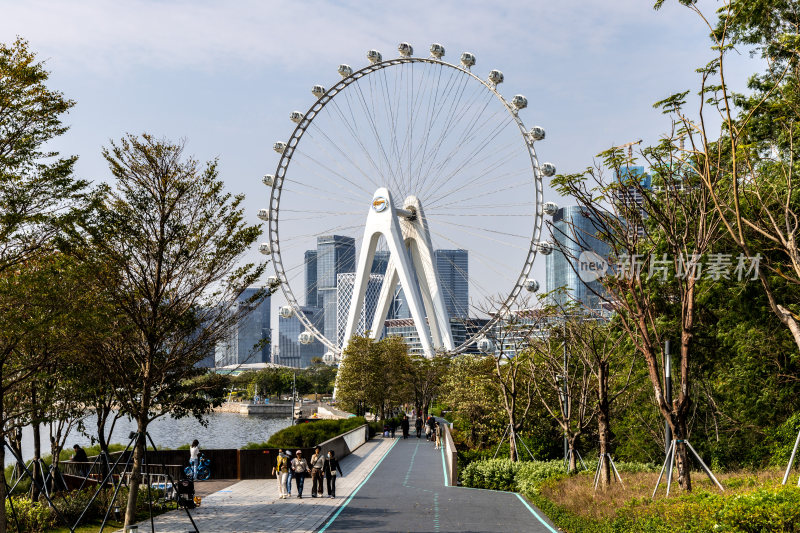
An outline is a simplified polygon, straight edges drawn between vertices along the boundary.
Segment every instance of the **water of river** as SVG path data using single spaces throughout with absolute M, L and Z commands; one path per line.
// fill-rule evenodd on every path
M 238 448 L 250 442 L 263 442 L 276 432 L 290 425 L 290 419 L 286 417 L 271 417 L 217 412 L 207 415 L 208 426 L 204 427 L 194 418 L 185 418 L 177 420 L 168 417 L 160 418 L 150 424 L 149 433 L 158 447 L 175 448 L 190 443 L 195 439 L 199 440 L 201 448 Z M 127 445 L 129 432 L 136 430 L 136 423 L 124 417 L 117 422 L 110 442 Z M 33 429 L 27 426 L 23 431 L 23 456 L 26 461 L 33 457 Z M 75 443 L 86 447 L 92 443 L 90 438 L 73 429 L 66 443 L 66 448 L 71 448 Z M 41 428 L 42 454 L 49 454 L 49 439 L 48 426 L 44 424 Z M 96 421 L 93 414 L 84 421 L 88 433 L 94 434 Z M 5 465 L 15 462 L 7 451 Z

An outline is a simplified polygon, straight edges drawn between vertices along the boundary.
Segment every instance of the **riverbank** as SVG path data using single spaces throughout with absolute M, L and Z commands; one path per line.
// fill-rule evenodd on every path
M 177 419 L 166 417 L 158 418 L 150 424 L 149 433 L 159 448 L 176 449 L 198 439 L 202 449 L 214 448 L 219 449 L 242 448 L 250 442 L 265 442 L 276 432 L 292 424 L 290 416 L 246 415 L 235 412 L 211 412 L 203 418 L 208 423 L 205 427 L 196 419 L 192 417 Z M 93 413 L 84 420 L 87 435 L 74 429 L 65 441 L 69 450 L 75 444 L 85 447 L 91 445 L 96 423 Z M 127 444 L 129 432 L 136 431 L 136 423 L 126 418 L 122 418 L 117 423 L 109 442 Z M 23 431 L 23 457 L 26 461 L 32 458 L 33 452 L 32 428 L 26 427 Z M 49 453 L 49 444 L 46 440 L 47 426 L 42 425 L 43 453 Z M 5 467 L 14 462 L 11 453 L 6 453 Z

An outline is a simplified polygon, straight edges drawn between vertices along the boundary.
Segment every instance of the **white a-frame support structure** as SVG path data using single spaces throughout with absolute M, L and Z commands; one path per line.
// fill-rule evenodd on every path
M 449 316 L 437 274 L 429 231 L 421 204 L 415 196 L 409 196 L 403 203 L 404 209 L 396 209 L 387 188 L 380 188 L 375 193 L 368 214 L 354 282 L 353 293 L 344 334 L 344 349 L 355 332 L 364 302 L 365 295 L 378 240 L 382 234 L 385 239 L 390 253 L 390 257 L 370 332 L 372 339 L 380 336 L 398 284 L 402 286 L 424 352 L 427 357 L 433 357 L 436 349 L 452 350 L 454 346 Z

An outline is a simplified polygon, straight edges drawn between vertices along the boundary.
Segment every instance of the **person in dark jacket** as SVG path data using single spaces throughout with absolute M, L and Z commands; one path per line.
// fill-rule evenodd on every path
M 88 465 L 85 463 L 89 463 L 89 459 L 84 449 L 77 444 L 73 446 L 74 453 L 70 460 L 70 462 L 78 463 L 77 469 L 80 475 L 85 477 L 88 472 Z
M 423 423 L 421 416 L 416 417 L 415 426 L 416 434 L 417 438 L 421 438 Z
M 337 470 L 340 475 L 343 475 L 342 471 L 336 458 L 333 450 L 329 450 L 325 459 L 323 469 L 325 475 L 328 494 L 330 498 L 335 498 L 335 489 Z
M 407 439 L 409 435 L 409 423 L 408 416 L 404 415 L 402 420 L 401 421 L 401 427 L 404 439 Z

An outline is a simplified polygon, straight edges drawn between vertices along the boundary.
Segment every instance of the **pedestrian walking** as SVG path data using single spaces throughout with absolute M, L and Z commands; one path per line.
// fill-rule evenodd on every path
M 409 435 L 409 423 L 408 416 L 404 415 L 402 420 L 401 423 L 401 427 L 403 435 L 403 439 L 407 439 Z
M 397 422 L 396 419 L 392 418 L 389 422 L 389 426 L 390 434 L 391 438 L 395 438 L 395 434 L 397 426 Z
M 435 424 L 434 434 L 435 442 L 435 449 L 440 449 L 441 447 L 441 434 L 442 430 L 441 426 L 438 421 Z
M 286 480 L 288 479 L 289 464 L 288 460 L 284 454 L 282 449 L 279 449 L 276 460 L 276 464 L 272 471 L 278 481 L 280 498 L 283 499 L 287 498 Z
M 290 450 L 286 449 L 284 453 L 286 460 L 289 465 L 289 467 L 285 483 L 286 487 L 286 491 L 287 497 L 291 497 L 292 481 L 294 476 L 293 473 L 293 469 L 291 468 L 292 456 Z
M 421 438 L 423 422 L 420 416 L 416 417 L 415 426 L 416 434 L 417 438 Z
M 307 461 L 302 456 L 302 450 L 296 450 L 296 458 L 291 461 L 293 475 L 296 481 L 297 489 L 297 497 L 302 498 L 305 476 L 309 468 Z
M 335 488 L 337 472 L 343 476 L 342 471 L 336 458 L 333 450 L 329 450 L 325 459 L 323 468 L 326 480 L 328 494 L 330 498 L 335 498 Z
M 321 449 L 318 445 L 315 449 L 310 462 L 311 469 L 312 489 L 312 497 L 323 496 L 323 470 L 325 459 L 321 452 Z

